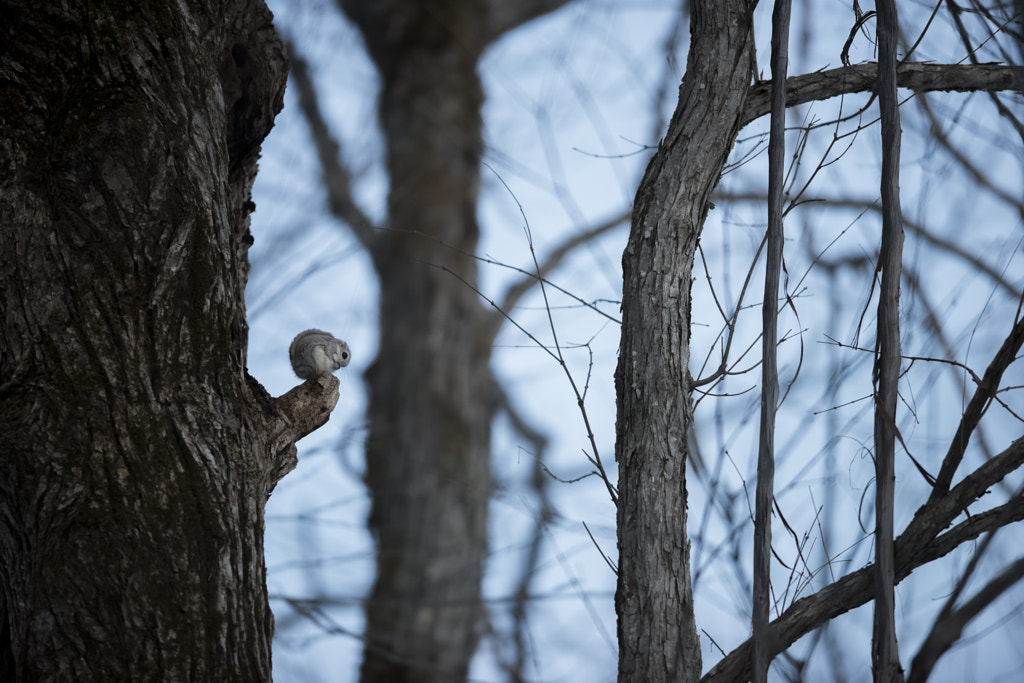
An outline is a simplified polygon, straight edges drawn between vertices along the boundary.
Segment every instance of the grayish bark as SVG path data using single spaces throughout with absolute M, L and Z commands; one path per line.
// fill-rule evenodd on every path
M 492 410 L 489 344 L 481 329 L 485 311 L 472 289 L 440 267 L 448 268 L 469 283 L 476 283 L 475 251 L 478 235 L 476 204 L 482 146 L 480 112 L 483 96 L 475 65 L 483 49 L 480 12 L 468 3 L 431 6 L 418 3 L 392 3 L 388 6 L 345 2 L 345 9 L 359 27 L 383 80 L 378 111 L 387 146 L 387 166 L 391 183 L 388 199 L 388 229 L 375 234 L 368 247 L 380 278 L 380 344 L 377 358 L 365 375 L 369 390 L 367 457 L 367 478 L 373 501 L 369 524 L 377 543 L 377 577 L 366 607 L 366 643 L 360 678 L 365 682 L 465 680 L 481 627 L 480 585 L 487 545 L 486 522 L 490 488 L 489 453 Z
M 762 305 L 762 390 L 760 402 L 760 427 L 755 506 L 752 630 L 753 644 L 753 682 L 760 683 L 766 682 L 771 659 L 770 630 L 772 514 L 774 495 L 774 445 L 775 419 L 779 397 L 777 354 L 778 301 L 784 241 L 783 211 L 783 194 L 785 179 L 785 153 L 786 85 L 790 15 L 790 0 L 776 0 L 773 13 L 771 47 L 772 99 L 768 154 L 769 168 L 769 189 L 765 284 Z
M 1024 66 L 993 64 L 968 65 L 962 64 L 941 64 L 912 62 L 898 65 L 896 75 L 897 87 L 920 92 L 944 91 L 977 92 L 1024 91 Z M 794 76 L 787 79 L 787 106 L 794 106 L 851 93 L 873 91 L 877 87 L 878 67 L 877 63 L 865 63 Z M 771 83 L 763 80 L 752 86 L 746 102 L 743 118 L 744 125 L 770 112 Z
M 701 653 L 694 620 L 686 519 L 686 464 L 693 424 L 689 362 L 691 279 L 693 259 L 710 200 L 737 133 L 750 80 L 753 49 L 751 30 L 753 1 L 712 2 L 707 0 L 693 3 L 690 50 L 677 108 L 664 140 L 649 165 L 636 196 L 630 235 L 623 259 L 623 323 L 616 383 L 617 400 L 616 455 L 619 465 L 618 537 L 620 558 L 616 599 L 619 646 L 619 681 L 697 681 L 701 672 Z
M 878 92 L 881 123 L 882 164 L 881 173 L 882 234 L 878 268 L 881 272 L 877 324 L 876 358 L 874 371 L 875 393 L 874 447 L 875 467 L 875 593 L 872 656 L 874 681 L 884 683 L 897 683 L 903 680 L 895 628 L 895 592 L 894 525 L 896 410 L 901 360 L 899 298 L 902 263 L 903 233 L 899 189 L 899 174 L 901 135 L 896 72 L 897 68 L 898 18 L 894 0 L 880 0 L 876 3 L 879 41 Z
M 0 678 L 6 681 L 65 680 L 270 680 L 273 619 L 267 599 L 263 553 L 264 505 L 276 482 L 295 465 L 294 441 L 324 422 L 337 399 L 337 379 L 327 376 L 312 379 L 275 400 L 246 371 L 247 330 L 243 295 L 248 269 L 250 195 L 259 147 L 282 104 L 286 64 L 269 12 L 260 1 L 135 6 L 129 14 L 120 4 L 3 3 L 0 7 L 0 452 Z

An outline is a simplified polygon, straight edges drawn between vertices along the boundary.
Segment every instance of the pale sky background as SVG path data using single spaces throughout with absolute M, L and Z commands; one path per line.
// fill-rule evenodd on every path
M 250 371 L 276 396 L 297 384 L 287 361 L 287 345 L 300 330 L 319 326 L 348 341 L 354 362 L 341 372 L 341 400 L 327 425 L 299 443 L 299 467 L 279 484 L 266 511 L 268 584 L 277 621 L 273 671 L 278 682 L 355 681 L 361 656 L 362 605 L 373 579 L 373 544 L 364 526 L 369 504 L 362 482 L 365 393 L 361 375 L 376 354 L 376 276 L 353 234 L 327 214 L 318 163 L 291 85 L 283 109 L 266 144 L 254 195 L 252 267 L 248 289 Z M 484 110 L 486 151 L 479 215 L 483 231 L 480 254 L 501 263 L 529 269 L 532 258 L 517 201 L 526 215 L 539 258 L 576 231 L 627 212 L 645 165 L 676 104 L 688 37 L 669 55 L 665 45 L 677 18 L 675 1 L 579 2 L 516 30 L 490 48 L 481 65 L 488 100 Z M 830 338 L 852 345 L 864 309 L 859 345 L 872 347 L 875 299 L 869 300 L 871 265 L 830 279 L 820 265 L 801 281 L 820 251 L 826 260 L 873 258 L 880 230 L 877 213 L 806 206 L 787 216 L 786 266 L 797 317 L 784 310 L 779 329 L 792 335 L 779 349 L 783 392 L 799 364 L 800 374 L 778 415 L 776 495 L 802 549 L 775 519 L 775 550 L 798 575 L 776 562 L 772 583 L 782 606 L 871 561 L 872 482 L 869 354 L 831 345 Z M 708 471 L 690 481 L 690 532 L 705 670 L 749 635 L 749 579 L 759 370 L 721 384 L 697 407 L 698 446 Z M 526 674 L 533 681 L 614 681 L 616 674 L 614 576 L 583 527 L 585 522 L 603 552 L 615 561 L 615 510 L 602 483 L 594 477 L 549 486 L 558 517 L 547 531 L 528 621 L 532 652 Z M 343 145 L 363 210 L 382 220 L 385 188 L 375 116 L 376 77 L 357 33 L 328 0 L 289 2 L 271 2 L 279 28 L 312 64 L 325 116 Z M 985 259 L 1016 292 L 1024 285 L 1021 214 L 973 184 L 936 145 L 914 102 L 904 109 L 902 185 L 904 216 Z M 944 357 L 943 344 L 980 374 L 1010 326 L 1017 303 L 989 277 L 907 233 L 905 261 L 921 274 L 923 299 L 903 284 L 904 354 Z M 595 302 L 606 317 L 557 295 L 551 301 L 559 338 L 576 383 L 587 386 L 586 407 L 602 459 L 614 478 L 615 369 L 619 330 L 620 262 L 628 228 L 625 224 L 578 251 L 551 279 L 584 300 Z M 506 325 L 492 363 L 518 410 L 551 440 L 543 462 L 559 479 L 574 480 L 592 470 L 581 451 L 591 449 L 568 382 L 552 359 L 521 333 Z M 502 417 L 494 429 L 491 546 L 484 589 L 495 630 L 509 632 L 507 604 L 538 505 L 528 483 L 536 456 Z M 804 185 L 821 159 L 836 160 L 815 175 L 808 196 L 874 201 L 878 194 L 879 134 L 873 106 L 861 118 L 811 131 L 794 188 Z M 930 97 L 944 130 L 1011 198 L 1024 195 L 1019 142 L 985 95 Z M 964 644 L 942 660 L 933 681 L 1015 681 L 1024 665 L 1020 642 L 1024 586 L 1017 586 L 970 628 Z M 899 425 L 912 452 L 935 472 L 966 399 L 959 374 L 946 365 L 919 363 L 900 382 L 906 408 Z M 764 204 L 717 202 L 701 240 L 718 300 L 731 312 L 765 225 Z M 968 547 L 897 587 L 897 620 L 905 668 L 970 555 Z M 853 16 L 847 3 L 830 0 L 814 4 L 813 24 L 795 7 L 790 73 L 836 67 Z M 807 680 L 835 680 L 834 665 L 853 681 L 870 677 L 870 606 L 836 620 L 837 665 L 818 653 Z M 699 260 L 695 269 L 692 373 L 699 375 L 705 355 L 717 366 L 721 319 Z M 720 192 L 766 192 L 763 119 L 742 131 L 732 160 L 750 160 L 724 176 Z M 897 459 L 897 534 L 928 491 L 907 458 Z M 755 268 L 733 346 L 734 359 L 754 343 L 760 326 L 761 270 Z M 790 111 L 793 128 L 853 113 L 869 101 L 865 94 Z M 941 14 L 916 55 L 921 60 L 956 61 L 963 53 Z M 982 570 L 989 577 L 1020 555 L 1024 536 L 1018 524 L 1002 531 Z M 509 314 L 546 344 L 552 340 L 539 291 Z M 996 453 L 1022 432 L 1019 421 L 993 405 L 984 439 Z M 473 681 L 504 681 L 494 639 L 484 637 L 472 670 Z M 494 298 L 521 275 L 498 265 L 481 263 L 482 289 Z M 329 598 L 332 604 L 315 622 L 299 616 L 283 598 Z M 930 11 L 915 3 L 900 10 L 906 33 L 916 38 Z M 758 8 L 759 64 L 768 64 L 770 2 Z M 861 34 L 850 52 L 854 63 L 874 59 L 871 42 Z M 947 335 L 941 339 L 922 324 L 931 305 Z M 821 552 L 821 536 L 835 539 L 828 567 Z M 1024 385 L 1020 366 L 1011 368 L 1003 384 Z M 756 364 L 759 342 L 738 366 Z M 964 465 L 977 465 L 984 456 L 974 449 Z M 795 129 L 788 139 L 790 151 L 803 138 Z M 1019 391 L 1003 398 L 1020 408 Z

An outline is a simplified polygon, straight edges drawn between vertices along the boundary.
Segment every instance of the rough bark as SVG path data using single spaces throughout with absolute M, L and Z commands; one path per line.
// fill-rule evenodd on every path
M 994 64 L 964 65 L 911 62 L 897 65 L 896 78 L 898 87 L 915 91 L 919 93 L 937 91 L 976 92 L 1024 91 L 1024 67 L 1016 65 Z M 877 85 L 878 63 L 865 63 L 790 77 L 787 81 L 787 106 L 794 106 L 856 92 L 874 91 Z M 752 85 L 746 102 L 743 120 L 744 125 L 770 113 L 771 81 L 762 81 Z
M 630 235 L 623 259 L 624 282 L 622 334 L 616 380 L 617 401 L 616 456 L 619 466 L 618 540 L 620 557 L 616 601 L 618 624 L 620 681 L 696 681 L 701 673 L 701 652 L 694 619 L 687 533 L 685 468 L 693 424 L 690 377 L 688 373 L 692 264 L 700 233 L 716 186 L 738 130 L 752 72 L 753 39 L 751 34 L 753 1 L 712 2 L 707 0 L 693 3 L 689 57 L 677 107 L 666 136 L 649 165 L 636 196 Z
M 325 421 L 337 398 L 337 379 L 322 376 L 275 400 L 245 371 L 247 334 L 243 293 L 248 269 L 250 194 L 259 147 L 281 106 L 287 64 L 263 2 L 154 4 L 126 9 L 121 3 L 7 3 L 0 5 L 0 454 L 0 677 L 4 680 L 270 680 L 273 621 L 266 594 L 263 540 L 265 502 L 277 481 L 295 465 L 294 441 Z

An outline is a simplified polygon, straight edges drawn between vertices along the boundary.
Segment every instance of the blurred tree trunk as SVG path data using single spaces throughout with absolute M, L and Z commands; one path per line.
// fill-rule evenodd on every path
M 336 378 L 312 379 L 276 401 L 246 372 L 247 330 L 243 295 L 248 269 L 250 195 L 259 148 L 281 106 L 287 62 L 262 0 L 123 6 L 119 3 L 0 3 L 0 385 L 0 679 L 7 681 L 270 680 L 273 621 L 266 593 L 263 542 L 265 502 L 278 479 L 295 465 L 294 440 L 324 422 L 337 397 Z
M 366 645 L 361 675 L 364 682 L 456 681 L 465 679 L 482 630 L 481 580 L 487 548 L 487 508 L 491 490 L 490 459 L 491 422 L 496 408 L 490 364 L 493 318 L 471 286 L 477 283 L 476 250 L 479 234 L 476 210 L 482 149 L 481 109 L 484 97 L 476 65 L 489 42 L 514 26 L 562 4 L 562 0 L 513 3 L 459 0 L 425 3 L 418 0 L 393 0 L 375 3 L 341 0 L 341 7 L 360 30 L 381 77 L 379 119 L 386 142 L 386 165 L 390 178 L 387 231 L 363 235 L 380 279 L 380 344 L 377 358 L 365 375 L 369 387 L 367 477 L 373 503 L 369 524 L 377 543 L 377 578 L 367 605 Z
M 717 185 L 740 125 L 747 91 L 753 75 L 752 13 L 756 3 L 749 0 L 703 1 L 693 3 L 689 54 L 678 105 L 667 133 L 646 172 L 636 195 L 629 240 L 623 258 L 623 324 L 616 383 L 618 402 L 616 452 L 619 469 L 618 535 L 620 556 L 616 599 L 619 645 L 619 681 L 676 682 L 699 680 L 701 672 L 701 653 L 694 617 L 687 531 L 687 498 L 685 468 L 693 430 L 692 381 L 688 373 L 692 266 L 700 234 L 711 203 L 711 193 Z
M 477 242 L 476 202 L 481 148 L 482 89 L 475 68 L 483 48 L 478 13 L 470 4 L 440 21 L 427 3 L 358 3 L 348 11 L 361 29 L 382 77 L 379 115 L 387 146 L 387 166 L 391 182 L 388 200 L 388 231 L 378 235 L 370 250 L 380 281 L 380 347 L 366 378 L 369 387 L 367 473 L 373 505 L 369 524 L 377 543 L 377 578 L 367 606 L 366 646 L 361 674 L 363 681 L 458 681 L 466 676 L 481 625 L 480 583 L 486 547 L 486 515 L 491 486 L 489 464 L 491 418 L 489 344 L 481 327 L 483 310 L 474 291 L 438 266 L 445 266 L 472 284 L 477 280 L 473 257 Z

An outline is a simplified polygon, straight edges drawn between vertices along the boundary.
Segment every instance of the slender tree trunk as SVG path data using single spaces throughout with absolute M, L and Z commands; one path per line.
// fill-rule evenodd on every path
M 739 0 L 720 2 L 705 0 L 693 4 L 690 49 L 678 106 L 665 137 L 646 172 L 636 197 L 629 240 L 624 254 L 623 323 L 616 386 L 618 403 L 616 455 L 619 465 L 618 533 L 620 558 L 616 602 L 620 651 L 619 681 L 697 681 L 701 672 L 701 652 L 694 619 L 686 519 L 687 498 L 685 468 L 693 426 L 689 358 L 692 262 L 711 198 L 735 139 L 752 73 L 753 39 L 751 32 L 754 2 Z
M 879 295 L 875 374 L 875 416 L 874 433 L 876 482 L 875 571 L 875 595 L 872 658 L 875 682 L 895 683 L 904 681 L 895 628 L 895 571 L 894 544 L 895 442 L 898 383 L 901 360 L 899 298 L 902 263 L 903 231 L 899 189 L 899 173 L 901 134 L 896 75 L 897 65 L 898 21 L 895 0 L 879 0 L 877 4 L 879 45 L 878 88 L 881 123 L 882 165 L 880 188 L 883 221 L 879 266 L 882 272 Z
M 765 285 L 762 306 L 762 393 L 760 403 L 760 427 L 755 506 L 752 619 L 753 659 L 753 683 L 766 683 L 772 657 L 770 635 L 772 512 L 774 497 L 774 449 L 775 421 L 779 397 L 777 354 L 778 294 L 780 283 L 784 244 L 783 203 L 785 168 L 786 81 L 788 65 L 789 28 L 791 8 L 789 0 L 776 0 L 773 12 L 771 49 L 772 96 L 769 147 L 769 187 Z
M 273 621 L 266 594 L 263 552 L 264 505 L 274 485 L 295 464 L 294 440 L 323 422 L 337 398 L 336 380 L 327 377 L 304 384 L 282 399 L 274 400 L 245 371 L 247 333 L 243 295 L 248 267 L 250 194 L 259 146 L 282 102 L 286 63 L 263 2 L 237 1 L 212 6 L 200 2 L 135 6 L 129 13 L 118 3 L 7 3 L 0 5 L 0 377 L 0 676 L 4 681 L 270 680 Z

